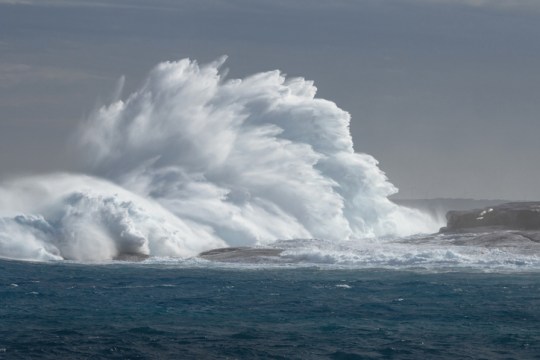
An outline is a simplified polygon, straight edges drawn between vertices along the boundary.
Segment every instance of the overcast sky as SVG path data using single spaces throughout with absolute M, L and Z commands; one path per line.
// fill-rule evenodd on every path
M 0 171 L 2 176 L 20 173 L 78 169 L 65 144 L 77 124 L 98 104 L 112 93 L 119 76 L 126 75 L 126 93 L 136 88 L 148 70 L 158 62 L 189 57 L 205 63 L 224 54 L 228 55 L 229 77 L 238 77 L 261 71 L 279 69 L 292 76 L 302 76 L 314 80 L 320 96 L 334 101 L 352 115 L 352 131 L 356 151 L 374 155 L 403 198 L 459 197 L 540 200 L 540 0 L 286 0 L 183 1 L 161 0 L 108 1 L 30 0 L 0 0 Z

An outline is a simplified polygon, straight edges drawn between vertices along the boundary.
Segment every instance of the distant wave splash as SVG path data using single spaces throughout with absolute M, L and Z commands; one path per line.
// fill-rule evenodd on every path
M 416 211 L 395 205 L 387 197 L 397 191 L 370 155 L 355 153 L 349 129 L 350 115 L 330 101 L 318 98 L 313 83 L 302 78 L 288 78 L 278 71 L 263 72 L 241 79 L 226 79 L 220 68 L 226 58 L 204 65 L 188 59 L 158 64 L 149 74 L 142 86 L 124 100 L 117 99 L 95 111 L 80 127 L 75 148 L 85 169 L 84 174 L 53 174 L 15 179 L 0 184 L 0 257 L 35 260 L 52 260 L 105 261 L 131 254 L 135 255 L 186 258 L 216 247 L 265 245 L 280 240 L 319 238 L 334 242 L 357 240 L 392 235 L 400 236 L 433 231 L 439 225 L 428 216 Z

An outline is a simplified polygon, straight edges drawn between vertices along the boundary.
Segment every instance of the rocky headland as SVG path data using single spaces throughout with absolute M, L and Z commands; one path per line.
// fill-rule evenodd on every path
M 468 231 L 474 228 L 488 228 L 514 230 L 540 231 L 540 202 L 511 202 L 481 209 L 477 209 L 462 211 L 449 211 L 446 216 L 448 226 L 441 228 L 441 232 L 464 231 Z
M 444 234 L 475 233 L 479 235 L 471 238 L 467 238 L 462 245 L 483 245 L 488 247 L 495 246 L 513 246 L 526 244 L 535 245 L 540 244 L 540 202 L 511 202 L 494 206 L 477 209 L 462 211 L 449 211 L 446 216 L 447 220 L 447 226 L 440 229 L 440 233 Z

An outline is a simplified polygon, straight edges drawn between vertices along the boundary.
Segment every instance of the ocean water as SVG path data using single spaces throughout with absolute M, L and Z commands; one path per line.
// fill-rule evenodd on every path
M 138 263 L 85 264 L 65 262 L 38 263 L 0 260 L 0 359 L 53 359 L 66 358 L 89 359 L 234 359 L 238 358 L 287 359 L 540 359 L 540 273 L 523 271 L 485 272 L 478 270 L 360 269 L 313 266 L 294 267 L 248 266 L 239 265 L 221 266 Z

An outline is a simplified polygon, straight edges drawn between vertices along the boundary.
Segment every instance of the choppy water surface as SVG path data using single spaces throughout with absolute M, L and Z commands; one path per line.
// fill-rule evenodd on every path
M 343 270 L 312 267 L 290 269 L 282 268 L 188 268 L 169 265 L 134 264 L 110 265 L 87 265 L 64 263 L 27 263 L 0 261 L 0 358 L 255 358 L 330 358 L 339 359 L 384 358 L 414 359 L 425 358 L 483 358 L 487 359 L 540 358 L 540 283 L 537 273 L 428 272 L 367 269 Z

